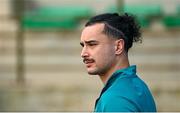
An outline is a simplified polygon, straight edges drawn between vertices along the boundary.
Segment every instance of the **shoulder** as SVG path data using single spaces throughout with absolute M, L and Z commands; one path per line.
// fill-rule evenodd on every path
M 112 111 L 118 112 L 133 111 L 137 112 L 140 111 L 137 105 L 137 104 L 127 97 L 117 94 L 117 92 L 108 92 L 110 93 L 106 93 L 103 95 L 102 96 L 100 102 L 101 100 L 101 105 L 102 105 L 104 110 L 102 111 L 111 112 L 109 111 L 114 112 Z
M 136 77 L 134 78 L 123 78 L 116 81 L 115 82 L 106 92 L 105 91 L 101 97 L 100 102 L 103 107 L 104 111 L 120 111 L 124 112 L 125 111 L 133 111 L 137 112 L 142 111 L 149 111 L 154 108 L 150 106 L 155 106 L 154 103 L 154 101 L 150 92 L 148 88 L 144 82 L 140 79 Z M 150 104 L 147 104 L 148 103 Z
M 145 96 L 148 93 L 150 93 L 149 90 L 148 86 L 145 84 L 143 80 L 142 80 L 137 76 L 133 77 L 126 77 L 117 79 L 107 91 L 108 94 L 110 92 L 111 93 L 113 92 L 120 96 L 129 98 L 134 99 L 140 99 L 139 97 Z

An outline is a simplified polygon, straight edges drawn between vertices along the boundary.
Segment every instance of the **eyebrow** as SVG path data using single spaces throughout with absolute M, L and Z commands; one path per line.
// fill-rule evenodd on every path
M 95 40 L 88 40 L 90 41 L 85 41 L 86 44 L 97 43 L 99 42 Z M 84 45 L 84 44 L 81 40 L 80 45 Z

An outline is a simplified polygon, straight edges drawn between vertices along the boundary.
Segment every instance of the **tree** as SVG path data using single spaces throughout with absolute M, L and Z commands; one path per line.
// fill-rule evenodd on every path
M 117 7 L 118 11 L 120 14 L 124 12 L 124 1 L 122 0 L 117 0 Z
M 16 67 L 16 80 L 18 85 L 24 85 L 25 83 L 25 72 L 24 57 L 24 52 L 25 54 L 24 47 L 24 30 L 22 26 L 22 20 L 25 9 L 25 0 L 12 0 L 13 11 L 11 12 L 13 12 L 13 16 L 17 22 L 18 28 L 16 35 L 16 56 L 17 60 Z

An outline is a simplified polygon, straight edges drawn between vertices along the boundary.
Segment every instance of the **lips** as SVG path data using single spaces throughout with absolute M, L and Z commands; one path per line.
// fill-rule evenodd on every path
M 94 62 L 94 60 L 92 59 L 85 59 L 82 61 L 86 64 L 89 64 Z

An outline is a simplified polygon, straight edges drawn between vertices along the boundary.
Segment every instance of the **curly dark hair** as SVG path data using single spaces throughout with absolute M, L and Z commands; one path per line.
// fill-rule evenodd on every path
M 126 13 L 122 15 L 120 15 L 117 13 L 104 13 L 106 14 L 102 14 L 92 17 L 85 25 L 85 27 L 90 26 L 97 23 L 104 23 L 105 25 L 103 32 L 104 33 L 108 36 L 118 39 L 123 39 L 125 42 L 125 51 L 128 52 L 129 48 L 131 48 L 133 44 L 133 42 L 142 42 L 141 34 L 140 30 L 140 26 L 137 22 L 134 16 Z

